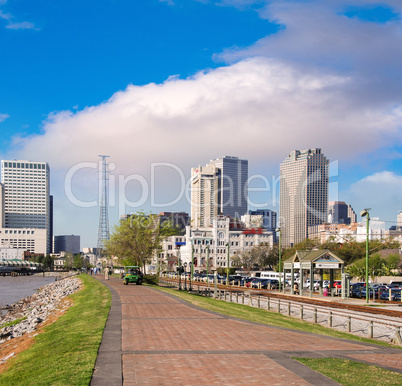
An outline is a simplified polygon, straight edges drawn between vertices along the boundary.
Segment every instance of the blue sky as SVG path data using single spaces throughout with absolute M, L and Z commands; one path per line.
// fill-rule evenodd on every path
M 366 207 L 391 225 L 402 206 L 401 144 L 402 58 L 401 1 L 343 0 L 324 1 L 314 0 L 224 0 L 218 1 L 198 0 L 112 0 L 55 2 L 47 0 L 0 0 L 0 126 L 1 130 L 0 155 L 2 159 L 28 159 L 49 162 L 52 174 L 51 189 L 55 204 L 55 234 L 81 234 L 83 246 L 96 246 L 99 207 L 87 203 L 97 201 L 97 175 L 95 167 L 99 154 L 109 154 L 111 164 L 111 196 L 116 198 L 108 211 L 112 227 L 122 213 L 142 209 L 156 213 L 165 210 L 190 210 L 185 195 L 180 199 L 181 171 L 186 182 L 191 169 L 221 155 L 235 155 L 249 160 L 250 175 L 258 175 L 251 185 L 258 188 L 270 181 L 270 191 L 251 194 L 253 204 L 279 209 L 274 192 L 280 164 L 291 150 L 319 147 L 337 167 L 332 182 L 332 198 L 351 203 L 357 212 Z

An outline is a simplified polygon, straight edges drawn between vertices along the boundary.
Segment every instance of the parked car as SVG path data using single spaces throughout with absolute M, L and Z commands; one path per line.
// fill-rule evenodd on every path
M 271 289 L 279 289 L 279 280 L 273 279 L 268 279 L 268 287 L 266 288 Z
M 385 300 L 397 301 L 400 300 L 401 292 L 401 290 L 397 289 L 391 289 L 391 297 L 389 296 L 390 292 L 389 290 L 385 291 L 380 294 L 380 299 Z
M 247 288 L 247 284 L 251 282 L 254 279 L 250 277 L 242 277 L 242 279 L 240 283 L 240 285 L 244 287 L 245 285 Z
M 252 280 L 251 285 L 252 288 L 261 288 L 266 289 L 268 286 L 268 279 L 258 278 L 254 278 L 254 280 Z
M 355 283 L 351 284 L 350 289 L 350 297 L 357 298 L 362 298 L 361 293 L 362 289 L 366 288 L 365 287 L 365 283 L 358 282 L 360 283 Z
M 313 287 L 314 290 L 318 290 L 320 287 L 320 280 L 314 280 Z M 308 281 L 306 282 L 304 287 L 307 289 L 310 289 L 310 280 L 306 280 Z

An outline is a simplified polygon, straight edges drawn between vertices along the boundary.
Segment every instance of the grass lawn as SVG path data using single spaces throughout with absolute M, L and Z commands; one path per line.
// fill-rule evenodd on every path
M 234 317 L 254 322 L 281 327 L 323 335 L 379 345 L 387 347 L 397 347 L 387 343 L 360 337 L 325 327 L 318 324 L 314 324 L 306 321 L 280 314 L 274 311 L 270 312 L 264 309 L 260 309 L 241 304 L 231 303 L 202 296 L 186 292 L 164 287 L 153 286 L 154 288 L 171 294 L 199 307 Z M 275 310 L 274 306 L 271 310 Z
M 319 359 L 303 358 L 293 358 L 295 359 L 316 371 L 329 377 L 342 385 L 348 386 L 363 385 L 402 385 L 402 374 L 383 369 L 376 366 L 359 363 L 348 360 L 332 358 Z
M 54 323 L 44 328 L 44 332 L 36 336 L 32 346 L 9 361 L 10 366 L 4 373 L 0 374 L 0 385 L 88 385 L 90 382 L 103 332 L 111 304 L 111 295 L 109 290 L 97 280 L 89 275 L 80 275 L 84 285 L 84 289 L 70 296 L 74 303 L 72 307 Z

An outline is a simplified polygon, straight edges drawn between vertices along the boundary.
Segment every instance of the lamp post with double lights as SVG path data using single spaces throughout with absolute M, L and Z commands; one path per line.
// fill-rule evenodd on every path
M 366 217 L 366 302 L 369 303 L 369 225 L 370 219 L 369 210 L 372 208 L 367 208 L 360 212 L 361 217 Z

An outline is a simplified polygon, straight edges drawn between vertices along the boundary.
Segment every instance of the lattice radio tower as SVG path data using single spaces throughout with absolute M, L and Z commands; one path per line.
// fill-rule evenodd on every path
M 108 179 L 107 174 L 107 168 L 106 159 L 110 156 L 104 155 L 99 155 L 102 160 L 101 167 L 99 171 L 99 179 L 100 207 L 100 214 L 98 236 L 97 251 L 97 255 L 100 256 L 103 252 L 105 247 L 105 243 L 109 238 L 109 231 L 108 208 L 108 196 L 107 183 Z

